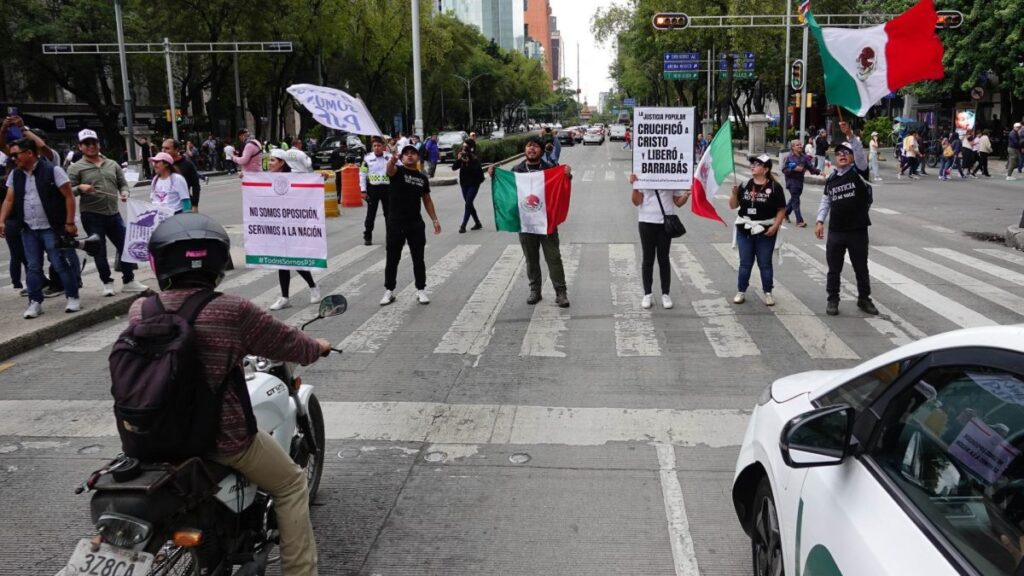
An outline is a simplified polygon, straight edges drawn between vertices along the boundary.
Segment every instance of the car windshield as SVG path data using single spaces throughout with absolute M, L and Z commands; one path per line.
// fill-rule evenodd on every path
M 439 135 L 439 143 L 444 144 L 448 144 L 452 145 L 461 144 L 463 141 L 463 137 L 461 133 L 443 133 Z

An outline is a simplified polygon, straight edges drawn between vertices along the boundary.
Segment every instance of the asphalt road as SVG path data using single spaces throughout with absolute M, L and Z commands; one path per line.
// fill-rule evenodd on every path
M 558 310 L 549 284 L 536 308 L 526 305 L 527 288 L 516 236 L 494 231 L 488 181 L 476 202 L 486 229 L 458 235 L 463 203 L 457 185 L 432 192 L 445 231 L 427 245 L 429 307 L 415 304 L 408 260 L 400 265 L 398 301 L 387 309 L 377 306 L 383 289 L 383 221 L 371 248 L 361 246 L 363 209 L 348 209 L 328 223 L 330 268 L 319 277 L 324 290 L 348 295 L 349 312 L 311 327 L 347 350 L 304 371 L 304 382 L 314 384 L 327 416 L 328 460 L 313 517 L 321 556 L 321 574 L 614 574 L 750 574 L 749 545 L 732 512 L 730 493 L 735 456 L 754 400 L 771 380 L 797 371 L 850 366 L 913 339 L 966 326 L 1024 322 L 1024 254 L 968 235 L 999 234 L 1018 219 L 1024 200 L 1024 183 L 993 179 L 895 181 L 891 161 L 882 165 L 886 181 L 875 187 L 871 259 L 873 295 L 883 312 L 877 319 L 858 312 L 847 289 L 838 318 L 825 316 L 824 253 L 811 228 L 785 227 L 783 257 L 775 269 L 777 307 L 761 303 L 755 275 L 746 305 L 734 306 L 736 259 L 729 227 L 683 214 L 689 234 L 672 245 L 674 309 L 640 309 L 639 250 L 635 208 L 629 203 L 629 154 L 617 142 L 598 147 L 566 148 L 562 157 L 575 174 L 570 217 L 560 230 L 573 307 Z M 0 373 L 0 574 L 53 574 L 89 529 L 87 498 L 72 491 L 90 472 L 119 451 L 109 412 L 107 353 L 123 323 L 115 320 L 11 359 Z M 202 208 L 238 234 L 241 217 L 238 180 L 225 175 L 204 190 Z M 227 276 L 226 287 L 266 306 L 278 295 L 276 274 L 242 268 Z M 303 281 L 296 278 L 292 283 L 294 307 L 274 314 L 294 323 L 310 313 Z M 808 186 L 802 204 L 808 219 L 816 212 L 821 187 Z M 724 197 L 715 203 L 728 221 Z

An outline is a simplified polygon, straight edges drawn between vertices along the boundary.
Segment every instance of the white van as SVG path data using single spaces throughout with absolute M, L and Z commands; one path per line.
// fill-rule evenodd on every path
M 610 127 L 609 138 L 610 141 L 614 141 L 618 140 L 621 141 L 625 140 L 627 126 L 622 124 L 614 124 Z

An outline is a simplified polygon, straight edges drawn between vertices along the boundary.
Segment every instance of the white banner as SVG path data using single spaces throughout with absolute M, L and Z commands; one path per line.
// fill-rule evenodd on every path
M 121 255 L 121 262 L 140 264 L 149 264 L 148 242 L 154 230 L 160 223 L 174 215 L 173 209 L 164 205 L 157 205 L 152 203 L 134 199 L 128 199 L 126 209 L 127 213 L 126 230 L 124 249 Z
M 633 153 L 633 172 L 639 179 L 632 185 L 636 189 L 691 189 L 695 164 L 693 156 L 693 136 L 695 109 L 691 107 L 663 108 L 635 107 L 632 139 Z
M 242 187 L 244 239 L 247 266 L 282 269 L 326 269 L 327 252 L 323 178 L 319 173 L 295 173 L 247 172 L 243 174 Z
M 298 102 L 309 111 L 316 121 L 327 127 L 352 133 L 366 135 L 378 135 L 382 133 L 362 100 L 337 89 L 308 84 L 291 85 L 287 90 L 294 98 Z

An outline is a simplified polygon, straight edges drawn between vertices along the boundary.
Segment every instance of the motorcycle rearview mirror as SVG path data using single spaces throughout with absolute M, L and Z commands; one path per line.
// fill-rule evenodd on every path
M 318 318 L 325 318 L 343 314 L 347 309 L 347 299 L 342 295 L 328 295 L 322 299 L 319 305 Z

